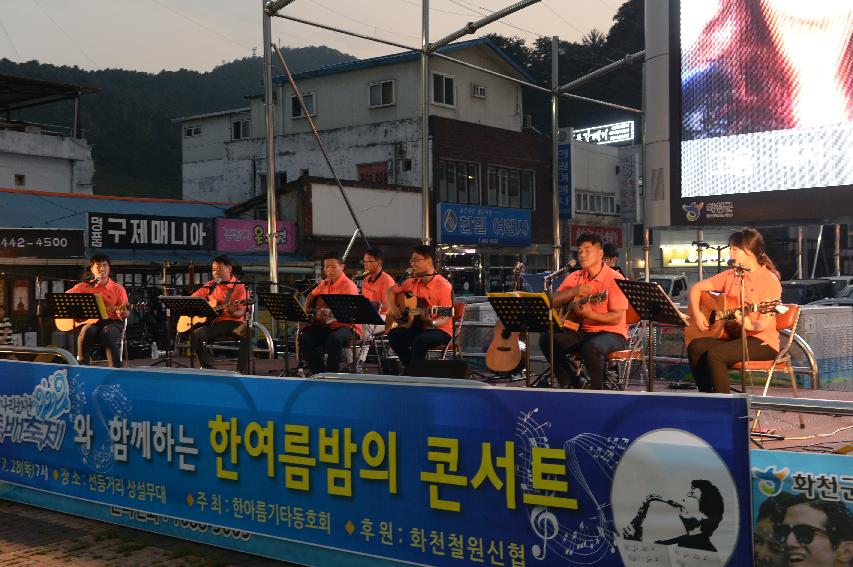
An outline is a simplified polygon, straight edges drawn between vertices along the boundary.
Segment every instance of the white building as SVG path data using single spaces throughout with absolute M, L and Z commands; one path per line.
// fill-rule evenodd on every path
M 80 135 L 78 122 L 79 96 L 99 91 L 95 88 L 4 75 L 0 77 L 0 111 L 5 117 L 0 120 L 0 187 L 24 190 L 37 190 L 63 193 L 92 194 L 92 178 L 94 174 L 94 165 L 89 144 Z M 16 110 L 51 103 L 67 99 L 75 99 L 74 123 L 71 128 L 33 123 L 9 118 Z
M 420 186 L 420 141 L 421 137 L 419 52 L 408 52 L 320 68 L 294 76 L 340 178 L 384 184 Z M 254 97 L 247 108 L 173 119 L 183 127 L 183 194 L 185 199 L 227 201 L 242 201 L 265 192 L 264 110 L 262 97 Z M 430 115 L 518 132 L 522 131 L 522 89 L 517 83 L 440 58 L 430 59 Z M 276 79 L 276 168 L 280 182 L 306 175 L 329 177 L 330 172 L 311 133 L 310 127 L 285 77 Z M 521 79 L 531 80 L 528 74 L 486 38 L 452 44 L 438 51 L 472 64 Z

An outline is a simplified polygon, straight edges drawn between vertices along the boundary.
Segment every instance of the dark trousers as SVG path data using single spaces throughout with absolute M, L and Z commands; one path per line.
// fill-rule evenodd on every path
M 122 356 L 121 339 L 124 328 L 124 320 L 104 319 L 92 324 L 83 326 L 78 336 L 78 360 L 85 365 L 90 365 L 92 351 L 97 342 L 101 343 L 104 347 L 108 361 L 112 367 L 118 368 L 122 366 Z
M 237 371 L 243 373 L 248 372 L 248 354 L 245 343 L 245 337 L 236 334 L 235 330 L 242 325 L 242 321 L 225 320 L 196 328 L 191 334 L 191 348 L 199 360 L 200 368 L 210 369 L 214 368 L 214 360 L 209 350 L 205 347 L 204 343 L 211 342 L 218 338 L 226 336 L 239 340 Z
M 426 354 L 429 349 L 445 345 L 450 342 L 451 336 L 444 331 L 432 328 L 422 328 L 414 324 L 410 328 L 397 327 L 388 332 L 388 340 L 390 345 L 399 358 L 404 368 L 409 366 L 411 360 L 422 360 L 426 358 Z
M 301 333 L 300 340 L 300 355 L 312 373 L 327 372 L 338 372 L 341 360 L 342 351 L 353 336 L 351 329 L 346 327 L 331 329 L 327 326 L 319 327 L 314 326 L 308 328 Z M 323 354 L 327 354 L 324 366 L 323 359 Z
M 562 387 L 580 386 L 573 383 L 574 376 L 570 371 L 567 361 L 567 354 L 579 353 L 582 358 L 587 369 L 590 380 L 590 389 L 602 390 L 604 373 L 606 369 L 606 355 L 612 352 L 628 348 L 626 338 L 620 334 L 608 332 L 591 333 L 579 330 L 577 331 L 559 331 L 555 334 L 554 347 L 554 354 L 557 362 L 553 364 L 555 376 Z M 540 337 L 540 347 L 546 358 L 550 360 L 550 342 L 548 333 L 543 333 Z
M 729 393 L 730 387 L 729 367 L 742 360 L 742 348 L 740 338 L 731 340 L 708 338 L 701 338 L 692 340 L 688 346 L 688 357 L 695 381 L 700 391 L 705 392 Z M 779 354 L 775 350 L 754 337 L 747 337 L 747 351 L 749 360 L 773 360 Z

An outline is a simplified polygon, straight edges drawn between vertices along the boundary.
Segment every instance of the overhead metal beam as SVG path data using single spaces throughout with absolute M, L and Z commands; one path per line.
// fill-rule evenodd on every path
M 269 16 L 276 16 L 278 11 L 288 5 L 294 2 L 296 0 L 270 0 L 264 4 L 264 9 L 265 13 Z
M 431 56 L 447 60 L 469 68 L 483 72 L 497 77 L 502 78 L 533 89 L 548 93 L 553 93 L 552 89 L 546 88 L 524 80 L 519 79 L 494 71 L 476 65 L 462 60 L 435 52 L 430 54 Z
M 643 111 L 635 108 L 608 102 L 569 93 L 560 93 L 559 96 L 595 104 L 606 106 L 617 109 L 642 114 Z
M 369 36 L 345 30 L 331 26 L 291 16 L 276 15 L 276 17 L 331 31 L 375 42 L 393 46 L 412 51 L 421 51 L 421 49 L 390 41 L 378 38 L 374 36 Z
M 621 67 L 635 62 L 644 59 L 645 54 L 645 50 L 632 54 L 628 54 L 622 59 L 614 62 L 558 88 L 558 94 L 562 94 L 572 90 L 588 82 L 606 74 Z
M 475 22 L 468 22 L 464 27 L 429 45 L 429 51 L 432 52 L 466 35 L 473 34 L 479 29 L 503 17 L 513 13 L 542 0 L 523 0 L 491 14 Z

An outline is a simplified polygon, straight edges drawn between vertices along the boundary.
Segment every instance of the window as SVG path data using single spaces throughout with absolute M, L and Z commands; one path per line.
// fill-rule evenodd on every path
M 369 108 L 378 108 L 395 104 L 395 97 L 394 80 L 387 80 L 389 81 L 374 82 L 369 85 Z
M 533 197 L 535 190 L 535 174 L 531 171 L 496 167 L 488 167 L 488 205 L 494 206 L 531 209 L 535 208 Z
M 439 201 L 466 204 L 480 204 L 480 173 L 479 164 L 466 162 L 459 162 L 447 160 L 439 160 L 438 164 L 439 196 Z
M 201 135 L 201 126 L 188 126 L 184 128 L 184 137 L 187 138 L 196 137 Z
M 302 97 L 309 114 L 310 116 L 316 116 L 315 93 L 311 92 L 307 93 L 302 93 Z M 296 95 L 291 95 L 291 118 L 299 118 L 304 117 L 299 101 Z
M 23 174 L 14 174 L 14 185 L 17 187 L 22 187 L 26 185 L 26 176 Z
M 240 119 L 232 121 L 232 139 L 234 140 L 247 139 L 251 137 L 251 121 L 248 119 Z
M 575 207 L 577 212 L 611 215 L 618 214 L 618 207 L 616 201 L 616 196 L 612 194 L 607 194 L 579 191 L 575 193 Z
M 379 184 L 387 184 L 388 180 L 388 164 L 387 160 L 382 162 L 368 163 L 357 165 L 358 177 L 360 181 Z
M 471 94 L 473 97 L 478 98 L 485 99 L 487 92 L 487 88 L 484 86 L 472 83 L 471 88 L 472 86 Z
M 455 79 L 451 76 L 438 73 L 433 73 L 433 94 L 432 99 L 433 103 L 451 106 L 455 106 Z

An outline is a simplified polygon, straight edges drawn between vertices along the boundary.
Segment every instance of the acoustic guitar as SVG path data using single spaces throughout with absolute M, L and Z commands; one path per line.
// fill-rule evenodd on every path
M 710 327 L 705 331 L 699 330 L 695 322 L 695 317 L 690 317 L 688 325 L 684 330 L 684 337 L 686 345 L 697 338 L 709 338 L 734 339 L 740 335 L 740 324 L 736 323 L 735 316 L 738 311 L 744 314 L 757 313 L 775 315 L 784 313 L 789 309 L 780 303 L 780 299 L 764 301 L 756 304 L 746 304 L 742 306 L 731 306 L 727 304 L 726 294 L 711 292 L 703 292 L 700 298 L 700 310 L 706 318 Z
M 507 374 L 515 372 L 521 364 L 522 358 L 522 352 L 519 332 L 509 332 L 499 319 L 495 326 L 493 338 L 487 350 L 485 361 L 486 367 L 494 373 Z M 512 293 L 517 292 L 520 286 L 520 282 L 524 272 L 524 265 L 519 262 L 514 269 L 513 278 Z
M 78 327 L 95 323 L 100 320 L 95 318 L 83 320 L 73 319 L 65 319 L 62 318 L 54 320 L 56 328 L 60 331 L 65 332 L 69 332 Z M 147 305 L 144 301 L 143 303 L 118 305 L 114 306 L 105 306 L 106 313 L 112 313 L 137 309 L 143 309 L 147 307 Z
M 565 305 L 553 309 L 553 313 L 555 320 L 555 324 L 559 327 L 567 330 L 576 331 L 579 329 L 581 321 L 576 315 L 577 308 L 588 303 L 594 304 L 601 303 L 607 300 L 608 295 L 606 291 L 602 291 L 573 301 Z
M 337 321 L 331 310 L 323 299 L 318 294 L 313 301 L 311 308 L 308 312 L 308 320 L 302 325 L 301 330 L 305 330 L 312 327 L 323 327 Z
M 453 306 L 429 306 L 425 300 L 417 297 L 408 293 L 398 294 L 396 300 L 396 305 L 401 313 L 401 318 L 396 319 L 389 314 L 387 315 L 385 329 L 386 334 L 393 329 L 398 327 L 405 328 L 410 328 L 416 320 L 428 320 L 435 317 L 452 317 L 454 313 Z
M 176 332 L 181 333 L 186 332 L 194 326 L 208 321 L 208 317 L 192 317 L 187 315 L 179 316 L 176 326 Z M 248 299 L 235 301 L 222 304 L 217 304 L 216 299 L 212 297 L 209 297 L 208 302 L 211 308 L 219 313 L 226 307 L 241 305 L 248 305 L 252 303 L 252 301 Z

